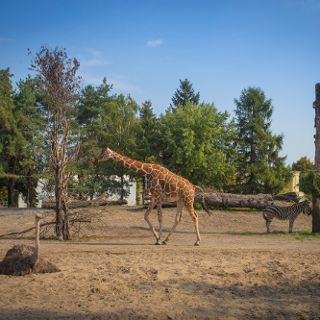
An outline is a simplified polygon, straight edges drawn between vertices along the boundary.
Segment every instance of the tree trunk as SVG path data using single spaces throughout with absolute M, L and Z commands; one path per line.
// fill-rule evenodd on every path
M 15 180 L 13 179 L 9 179 L 7 188 L 8 196 L 7 202 L 8 206 L 9 207 L 15 207 L 16 203 L 15 202 L 15 192 L 14 194 Z
M 121 185 L 121 191 L 120 200 L 121 200 L 123 201 L 125 197 L 124 182 L 125 182 L 124 180 L 124 176 L 122 173 L 120 177 Z
M 312 201 L 313 206 L 312 215 L 312 232 L 315 233 L 319 233 L 320 231 L 320 198 L 315 196 L 313 196 Z
M 210 192 L 205 194 L 205 200 L 207 204 L 216 207 L 232 207 L 249 208 L 262 209 L 269 205 L 273 203 L 274 201 L 271 195 L 266 194 L 248 195 L 234 194 L 228 193 L 214 192 Z M 196 201 L 201 201 L 201 193 L 196 194 Z
M 63 194 L 62 185 L 62 176 L 60 171 L 61 171 L 59 167 L 55 167 L 55 198 L 56 204 L 55 208 L 56 214 L 56 235 L 59 240 L 63 240 L 63 231 L 64 219 L 65 219 L 64 215 L 62 199 Z
M 318 171 L 319 174 L 320 170 L 320 83 L 315 84 L 315 94 L 316 98 L 314 102 L 315 116 L 315 124 L 316 132 L 314 136 L 315 140 L 315 166 Z M 312 217 L 312 232 L 316 233 L 320 232 L 320 197 L 315 195 L 313 195 L 312 204 L 313 202 Z
M 69 227 L 69 210 L 66 202 L 64 198 L 62 201 L 63 210 L 64 214 L 63 226 L 62 228 L 63 240 L 71 240 L 71 237 Z
M 56 235 L 59 240 L 63 240 L 63 227 L 64 217 L 64 213 L 62 209 L 62 205 L 61 200 L 56 198 L 56 209 L 55 207 L 56 213 Z

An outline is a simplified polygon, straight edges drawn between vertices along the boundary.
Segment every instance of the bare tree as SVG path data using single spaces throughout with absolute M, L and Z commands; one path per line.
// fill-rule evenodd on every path
M 50 168 L 54 178 L 56 209 L 56 236 L 60 239 L 66 240 L 70 239 L 68 207 L 68 186 L 73 175 L 69 169 L 71 163 L 76 157 L 79 151 L 79 139 L 74 129 L 74 108 L 78 91 L 80 87 L 80 78 L 77 73 L 80 64 L 76 58 L 68 58 L 65 48 L 61 50 L 57 48 L 53 49 L 43 46 L 36 54 L 30 69 L 35 71 L 44 95 L 45 113 L 47 120 L 47 136 L 50 147 Z

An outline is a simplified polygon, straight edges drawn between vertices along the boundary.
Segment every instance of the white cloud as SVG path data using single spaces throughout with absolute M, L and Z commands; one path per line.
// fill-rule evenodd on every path
M 153 40 L 148 40 L 146 44 L 147 46 L 152 47 L 156 47 L 160 46 L 165 42 L 161 39 L 155 39 Z
M 89 53 L 89 57 L 81 58 L 80 62 L 82 66 L 93 67 L 111 64 L 111 62 L 104 57 L 102 52 L 98 50 L 90 48 L 88 48 L 85 50 Z

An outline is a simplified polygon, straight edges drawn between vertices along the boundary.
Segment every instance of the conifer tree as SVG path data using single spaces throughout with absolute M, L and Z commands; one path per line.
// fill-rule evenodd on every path
M 94 196 L 99 196 L 104 190 L 104 180 L 103 173 L 100 167 L 98 167 L 95 160 L 101 152 L 101 150 L 106 142 L 106 137 L 108 129 L 108 114 L 110 106 L 114 97 L 109 94 L 113 85 L 108 84 L 106 78 L 104 78 L 101 85 L 95 87 L 91 85 L 86 86 L 81 92 L 78 105 L 77 106 L 77 117 L 81 130 L 81 145 L 79 157 L 77 164 L 77 171 L 79 179 L 77 186 L 77 191 L 80 197 L 88 197 L 92 200 Z
M 14 193 L 17 176 L 16 175 L 17 165 L 16 156 L 19 143 L 21 144 L 22 137 L 16 126 L 14 115 L 14 104 L 13 89 L 11 79 L 12 75 L 9 69 L 2 69 L 0 72 L 0 162 L 1 184 L 7 188 L 7 203 L 9 207 L 15 205 Z
M 34 206 L 36 203 L 36 190 L 40 174 L 44 172 L 46 163 L 48 159 L 45 153 L 44 132 L 45 125 L 43 115 L 39 101 L 40 100 L 39 91 L 36 81 L 29 77 L 27 79 L 18 81 L 18 90 L 15 95 L 15 118 L 16 124 L 24 139 L 24 146 L 17 156 L 19 163 L 19 172 L 23 177 L 19 182 L 20 191 L 24 196 L 28 207 Z
M 139 117 L 139 124 L 137 132 L 137 144 L 136 151 L 137 157 L 141 160 L 145 162 L 155 161 L 159 160 L 159 147 L 160 125 L 159 120 L 153 112 L 152 104 L 149 100 L 144 102 L 140 108 Z
M 256 194 L 259 193 L 276 193 L 280 191 L 288 180 L 290 176 L 290 170 L 285 164 L 285 157 L 281 157 L 279 154 L 282 148 L 283 140 L 282 135 L 276 135 L 271 132 L 271 121 L 273 110 L 271 99 L 266 99 L 264 92 L 258 88 L 249 87 L 243 90 L 239 99 L 235 99 L 236 109 L 235 108 L 237 137 L 236 141 L 238 158 L 237 159 L 237 183 L 239 192 Z
M 195 93 L 192 83 L 187 79 L 183 80 L 179 80 L 180 82 L 180 86 L 175 92 L 172 98 L 173 105 L 174 105 L 173 109 L 179 107 L 177 106 L 181 106 L 183 107 L 189 102 L 195 104 L 193 105 L 197 105 L 199 104 L 200 96 L 200 92 Z

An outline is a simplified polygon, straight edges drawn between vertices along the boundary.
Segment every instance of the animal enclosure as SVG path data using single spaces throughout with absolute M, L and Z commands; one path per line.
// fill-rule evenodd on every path
M 215 211 L 210 218 L 205 212 L 199 212 L 199 224 L 202 240 L 201 247 L 194 247 L 194 226 L 187 213 L 183 212 L 182 220 L 167 246 L 156 246 L 144 219 L 144 209 L 115 206 L 116 207 L 85 208 L 81 210 L 98 212 L 104 216 L 104 224 L 99 223 L 86 230 L 71 242 L 63 242 L 41 239 L 42 256 L 55 262 L 61 269 L 59 273 L 35 275 L 20 277 L 0 276 L 0 319 L 41 319 L 86 319 L 87 315 L 100 319 L 240 319 L 257 318 L 316 319 L 320 312 L 320 284 L 319 275 L 320 239 L 316 236 L 306 236 L 304 230 L 310 229 L 310 216 L 300 215 L 295 223 L 295 233 L 287 234 L 287 221 L 274 220 L 273 225 L 274 234 L 266 234 L 264 221 L 260 212 L 250 211 Z M 0 213 L 0 233 L 21 229 L 33 224 L 33 214 L 15 214 Z M 0 239 L 0 258 L 14 244 L 22 243 L 33 244 L 32 232 L 23 239 Z M 167 207 L 164 211 L 164 232 L 168 232 L 175 215 L 175 209 Z M 151 215 L 152 223 L 157 224 L 156 210 Z M 46 216 L 53 214 L 47 211 Z

